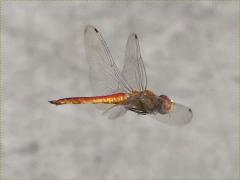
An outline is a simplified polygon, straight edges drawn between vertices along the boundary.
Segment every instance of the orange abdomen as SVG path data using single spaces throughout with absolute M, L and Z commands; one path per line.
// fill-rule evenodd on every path
M 126 101 L 129 96 L 127 95 L 129 94 L 121 93 L 116 93 L 118 94 L 114 94 L 105 96 L 85 97 L 79 97 L 63 98 L 63 99 L 48 101 L 51 103 L 56 105 L 71 104 L 121 104 Z

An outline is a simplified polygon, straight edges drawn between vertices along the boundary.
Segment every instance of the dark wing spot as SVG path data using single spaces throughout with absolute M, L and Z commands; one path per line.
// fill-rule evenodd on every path
M 138 38 L 136 34 L 135 35 L 135 39 L 137 39 Z
M 94 30 L 98 33 L 99 32 L 95 27 Z
M 189 107 L 189 112 L 193 113 L 192 112 L 192 111 Z

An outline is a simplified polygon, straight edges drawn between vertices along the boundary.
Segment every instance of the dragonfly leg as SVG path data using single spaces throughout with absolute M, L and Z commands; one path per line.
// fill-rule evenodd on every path
M 128 107 L 127 109 L 131 111 L 135 112 L 142 115 L 146 115 L 148 113 L 144 110 L 142 110 L 132 107 Z

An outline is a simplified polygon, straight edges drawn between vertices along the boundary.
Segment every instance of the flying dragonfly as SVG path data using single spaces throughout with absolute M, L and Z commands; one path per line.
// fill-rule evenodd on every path
M 123 115 L 129 110 L 141 115 L 149 115 L 162 122 L 173 125 L 183 125 L 188 123 L 191 121 L 193 114 L 191 109 L 175 102 L 166 95 L 162 95 L 158 96 L 147 88 L 147 79 L 146 72 L 140 51 L 138 37 L 135 33 L 131 33 L 128 38 L 125 54 L 125 62 L 122 71 L 119 70 L 114 61 L 105 41 L 99 31 L 95 27 L 88 25 L 84 31 L 84 42 L 87 60 L 90 66 L 90 79 L 93 91 L 100 96 L 84 97 L 72 97 L 48 101 L 51 103 L 56 105 L 73 104 L 102 104 L 105 109 L 104 113 L 108 113 L 110 119 L 115 119 Z

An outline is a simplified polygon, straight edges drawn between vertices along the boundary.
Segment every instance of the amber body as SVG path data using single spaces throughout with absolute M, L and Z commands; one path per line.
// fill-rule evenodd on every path
M 127 94 L 123 93 L 118 93 L 114 94 L 105 96 L 101 96 L 87 97 L 77 97 L 63 98 L 63 99 L 48 101 L 51 103 L 56 105 L 71 104 L 121 104 L 125 102 L 127 100 L 128 96 Z
M 129 94 L 123 93 L 118 93 L 110 95 L 105 96 L 85 97 L 77 97 L 65 98 L 57 100 L 49 101 L 51 103 L 56 105 L 71 104 L 107 104 L 120 105 L 124 105 L 126 109 L 127 109 L 140 114 L 146 114 L 158 112 L 158 113 L 165 114 L 171 111 L 172 111 L 174 103 L 166 96 L 164 95 L 158 96 L 156 95 L 152 92 L 148 90 L 144 90 L 146 91 L 133 91 L 133 92 Z

